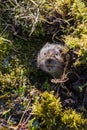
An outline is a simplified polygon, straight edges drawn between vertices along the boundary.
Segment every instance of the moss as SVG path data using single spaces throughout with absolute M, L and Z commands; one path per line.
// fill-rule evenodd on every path
M 85 34 L 83 34 L 81 38 L 76 37 L 68 35 L 69 36 L 65 36 L 65 42 L 66 44 L 69 48 L 74 50 L 74 52 L 75 50 L 78 56 L 78 59 L 76 60 L 75 65 L 79 65 L 83 64 L 87 65 L 87 48 L 86 50 L 87 46 L 87 38 L 86 40 L 87 35 Z
M 87 120 L 83 118 L 81 114 L 77 113 L 75 110 L 69 109 L 70 110 L 65 110 L 62 114 L 62 118 L 61 119 L 62 121 L 66 127 L 67 128 L 69 128 L 75 130 L 84 129 L 82 130 L 86 129 L 86 128 L 87 122 L 86 124 Z
M 61 113 L 62 106 L 60 100 L 60 98 L 56 99 L 54 95 L 52 93 L 44 92 L 41 96 L 41 98 L 40 99 L 36 99 L 35 103 L 32 107 L 32 114 L 35 115 L 36 118 L 42 121 L 40 123 L 41 127 L 43 126 L 47 127 L 45 128 L 51 130 L 52 128 L 52 126 L 56 125 L 57 116 L 58 117 L 60 117 Z
M 33 104 L 31 113 L 33 118 L 31 124 L 31 129 L 34 129 L 36 125 L 36 129 L 53 130 L 76 129 L 85 129 L 86 123 L 86 119 L 84 119 L 82 115 L 71 109 L 65 110 L 62 107 L 60 100 L 60 98 L 56 98 L 53 93 L 50 92 L 50 83 L 48 81 L 49 76 L 45 74 L 45 81 L 43 84 L 44 90 L 48 90 L 49 92 L 41 93 L 41 91 L 39 96 L 35 95 L 36 91 L 33 95 L 33 99 L 25 95 L 25 91 L 28 94 L 30 86 L 34 85 L 33 90 L 37 86 L 39 86 L 39 89 L 43 89 L 41 87 L 42 80 L 41 82 L 41 75 L 44 81 L 43 74 L 39 75 L 40 71 L 36 67 L 36 60 L 38 52 L 45 42 L 49 41 L 53 42 L 55 38 L 55 42 L 59 42 L 63 41 L 69 48 L 71 50 L 77 54 L 77 58 L 75 62 L 76 63 L 72 63 L 74 66 L 84 64 L 82 65 L 87 66 L 87 2 L 84 0 L 47 0 L 49 1 L 43 0 L 34 0 L 27 1 L 22 0 L 18 1 L 9 0 L 5 1 L 1 0 L 0 5 L 0 11 L 1 15 L 0 22 L 0 99 L 9 99 L 9 101 L 4 101 L 4 103 L 0 100 L 0 105 L 1 103 L 2 110 L 5 109 L 3 106 L 11 107 L 8 102 L 10 102 L 10 98 L 17 99 L 14 97 L 12 97 L 11 93 L 14 94 L 14 93 L 23 98 L 23 104 L 19 108 L 17 103 L 17 112 L 23 105 L 24 110 L 26 106 L 25 103 L 25 98 L 29 98 L 28 101 L 36 99 L 34 104 Z M 13 108 L 16 103 L 13 103 Z M 31 83 L 31 79 L 32 81 L 34 83 Z M 39 83 L 38 78 L 40 81 Z
M 54 130 L 58 129 L 62 130 L 64 129 L 77 130 L 81 129 L 86 130 L 87 123 L 87 119 L 84 119 L 84 118 L 81 114 L 76 112 L 75 110 L 71 109 L 67 109 L 63 110 L 60 100 L 60 98 L 55 98 L 55 95 L 54 97 L 53 92 L 49 93 L 47 92 L 43 92 L 45 93 L 42 93 L 40 98 L 36 99 L 36 100 L 32 107 L 32 114 L 34 117 L 34 121 L 39 121 L 37 127 L 38 125 L 38 130 L 40 129 L 43 130 L 50 130 L 54 129 Z M 34 127 L 33 122 L 32 123 L 31 128 Z

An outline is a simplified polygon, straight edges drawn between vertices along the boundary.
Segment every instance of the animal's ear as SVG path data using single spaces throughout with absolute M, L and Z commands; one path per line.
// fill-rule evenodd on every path
M 49 47 L 50 43 L 48 42 L 43 46 L 45 47 Z

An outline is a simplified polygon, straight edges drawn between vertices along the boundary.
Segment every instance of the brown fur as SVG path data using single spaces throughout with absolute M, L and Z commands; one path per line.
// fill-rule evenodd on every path
M 52 44 L 46 43 L 40 51 L 37 58 L 37 66 L 44 71 L 50 74 L 54 77 L 60 78 L 62 76 L 64 69 L 65 63 L 64 58 L 62 54 L 63 51 L 65 47 L 61 45 L 56 44 Z

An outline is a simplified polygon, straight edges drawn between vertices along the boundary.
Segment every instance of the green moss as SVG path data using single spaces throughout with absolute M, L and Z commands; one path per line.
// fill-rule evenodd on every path
M 63 40 L 66 45 L 76 53 L 78 57 L 74 65 L 80 65 L 82 64 L 87 65 L 87 2 L 84 0 L 47 0 L 49 1 L 43 0 L 35 0 L 25 1 L 21 0 L 16 2 L 12 0 L 4 2 L 5 1 L 1 0 L 0 5 L 0 11 L 1 15 L 0 22 L 0 98 L 6 98 L 11 93 L 15 93 L 24 98 L 25 94 L 25 91 L 29 92 L 30 78 L 32 80 L 34 85 L 39 84 L 37 78 L 40 78 L 39 72 L 36 68 L 36 60 L 38 52 L 45 42 L 49 41 L 53 41 L 53 37 L 55 37 L 59 39 L 59 41 Z M 81 129 L 85 129 L 86 120 L 82 116 L 82 115 L 71 109 L 65 110 L 62 107 L 60 100 L 60 98 L 56 98 L 53 93 L 44 92 L 39 96 L 35 95 L 36 91 L 34 94 L 33 101 L 36 97 L 36 100 L 32 107 L 32 115 L 34 118 L 31 122 L 31 129 L 35 129 L 54 130 L 74 129 L 78 130 Z M 44 89 L 50 91 L 50 85 L 46 79 L 43 85 Z M 24 108 L 27 105 L 22 104 Z M 56 28 L 57 23 L 59 28 Z M 60 30 L 61 34 L 57 32 Z M 32 77 L 33 73 L 34 74 L 33 79 Z M 9 108 L 9 103 L 7 103 L 7 104 Z M 32 98 L 28 100 L 32 100 Z M 42 74 L 43 76 L 43 71 Z
M 41 121 L 40 125 L 43 126 L 47 127 L 46 128 L 46 129 L 51 130 L 53 125 L 56 125 L 56 121 L 57 117 L 60 117 L 61 113 L 62 106 L 60 100 L 60 98 L 56 99 L 54 95 L 51 93 L 45 92 L 42 94 L 40 99 L 36 99 L 35 103 L 32 107 L 32 114 L 35 115 L 36 118 L 41 120 Z
M 77 130 L 82 129 L 82 130 L 86 129 L 87 121 L 87 120 L 84 119 L 81 114 L 75 112 L 77 111 L 70 109 L 68 110 L 64 110 L 66 111 L 62 113 L 62 118 L 61 119 L 64 124 L 66 127 L 66 128 L 70 128 L 70 130 Z
M 81 38 L 76 37 L 68 35 L 69 36 L 65 36 L 65 42 L 66 44 L 69 48 L 74 50 L 75 51 L 76 51 L 77 56 L 78 54 L 78 59 L 76 60 L 75 65 L 77 65 L 86 64 L 87 66 L 87 48 L 86 50 L 87 46 L 87 38 L 86 40 L 87 35 L 85 34 L 83 34 Z
M 37 126 L 38 130 L 40 129 L 43 130 L 62 130 L 66 129 L 67 130 L 67 129 L 72 130 L 80 130 L 78 129 L 86 130 L 87 123 L 87 119 L 84 119 L 82 115 L 81 114 L 76 112 L 75 110 L 71 109 L 67 109 L 63 110 L 60 100 L 60 98 L 55 98 L 55 97 L 51 91 L 51 93 L 45 92 L 41 94 L 41 97 L 37 98 L 35 102 L 32 107 L 32 114 L 34 117 L 34 121 L 38 121 L 38 125 Z M 32 122 L 31 128 L 34 127 L 33 123 L 35 122 Z

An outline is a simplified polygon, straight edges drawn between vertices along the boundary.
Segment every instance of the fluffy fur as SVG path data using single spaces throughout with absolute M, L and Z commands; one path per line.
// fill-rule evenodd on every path
M 63 73 L 65 64 L 64 62 L 64 58 L 62 54 L 63 50 L 64 50 L 64 46 L 63 45 L 53 44 L 46 43 L 40 51 L 37 58 L 37 64 L 38 68 L 39 68 L 44 71 L 50 74 L 54 77 L 60 78 Z

